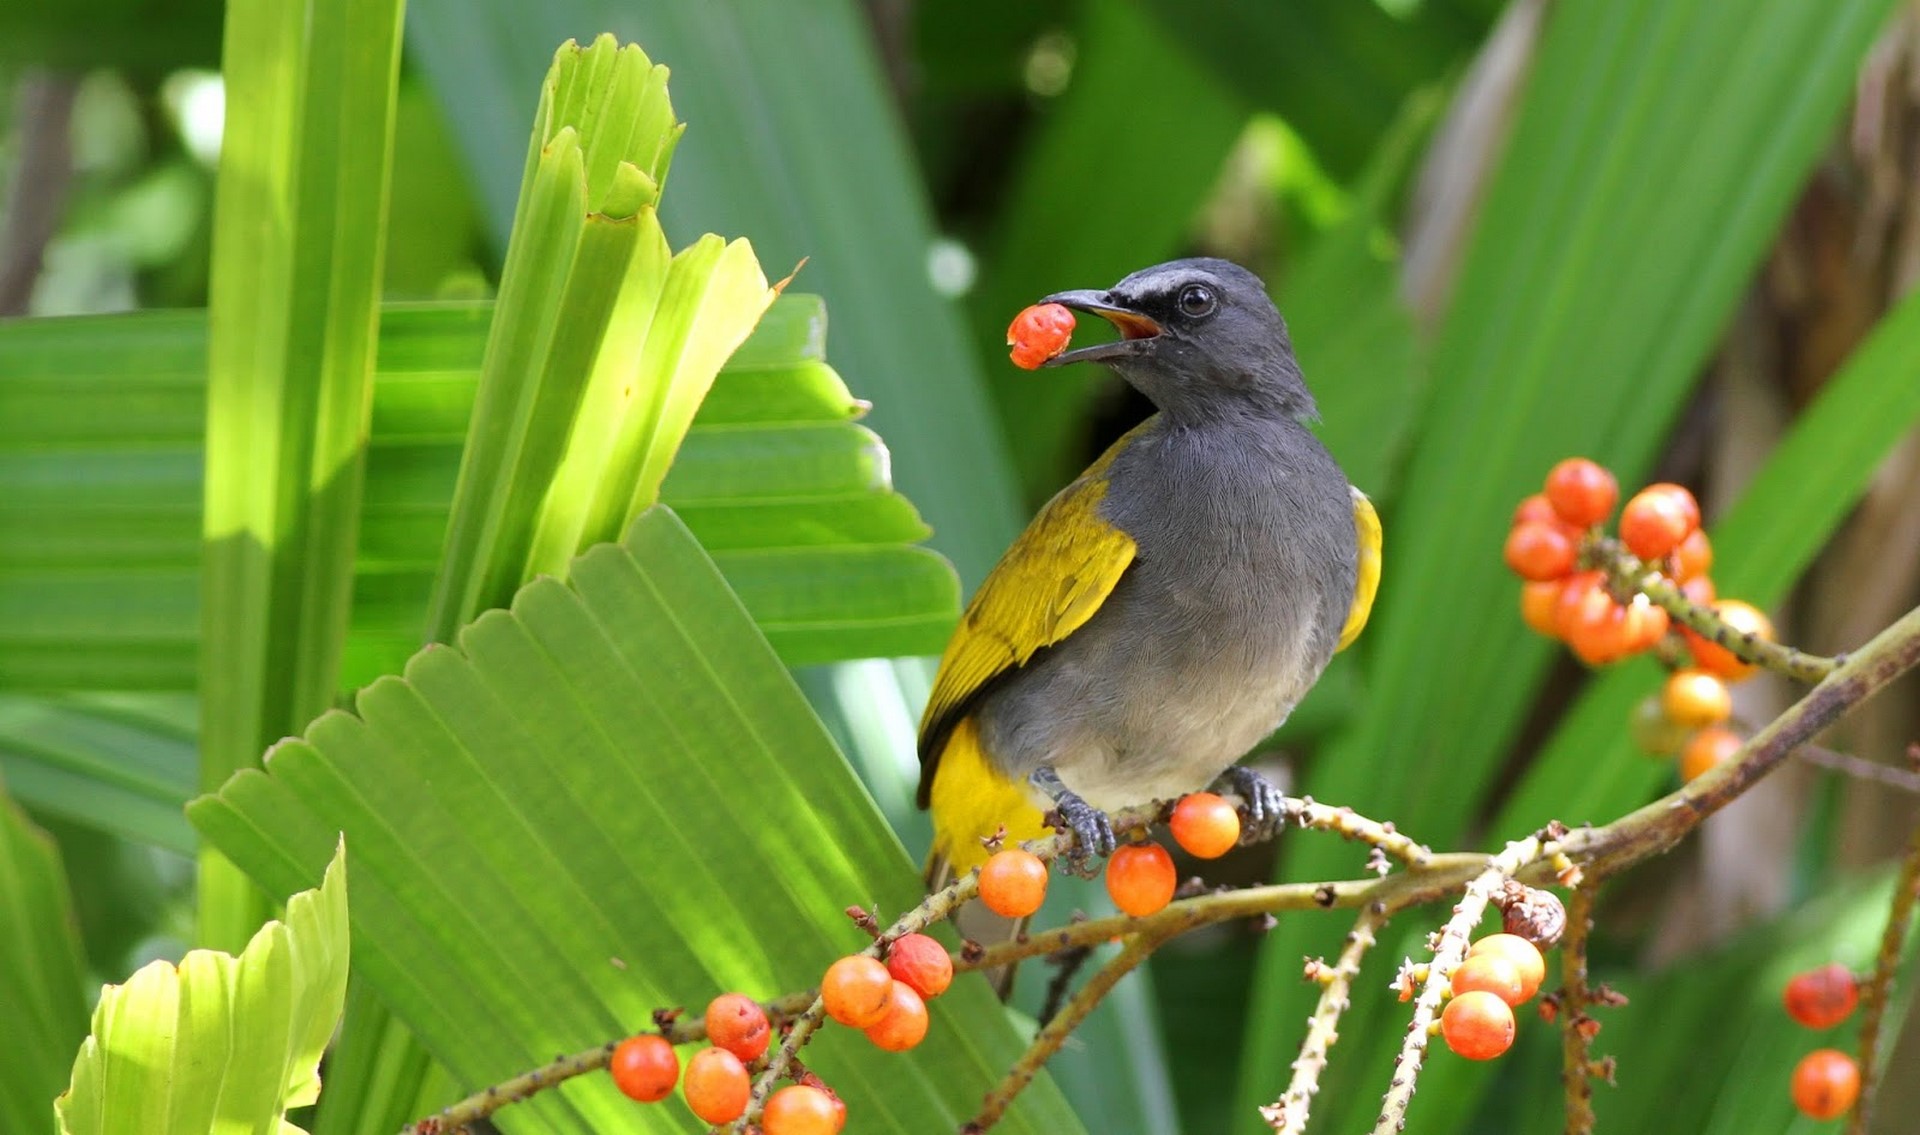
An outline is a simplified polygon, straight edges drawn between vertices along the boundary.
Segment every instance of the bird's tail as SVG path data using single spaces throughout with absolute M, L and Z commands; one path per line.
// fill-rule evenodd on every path
M 966 903 L 953 914 L 951 922 L 962 938 L 985 947 L 1012 940 L 1024 933 L 1031 918 L 1010 919 L 994 913 L 977 898 Z M 924 877 L 929 894 L 952 884 L 959 874 L 950 859 L 937 848 L 929 854 L 925 867 Z M 1003 1002 L 1011 995 L 1017 966 L 1012 964 L 981 971 Z

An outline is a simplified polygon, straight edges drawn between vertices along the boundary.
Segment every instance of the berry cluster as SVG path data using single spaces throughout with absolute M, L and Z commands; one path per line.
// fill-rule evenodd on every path
M 1165 848 L 1155 843 L 1135 843 L 1115 849 L 1105 868 L 1106 889 L 1115 906 L 1128 916 L 1143 917 L 1159 912 L 1173 899 L 1178 881 L 1173 859 Z M 979 892 L 982 902 L 993 912 L 1007 918 L 1024 918 L 1036 913 L 1044 903 L 1048 880 L 1047 866 L 1036 856 L 1017 847 L 994 852 L 980 870 Z M 1238 843 L 1242 826 L 1237 810 L 1218 794 L 1202 792 L 1189 794 L 1175 804 L 1168 826 L 1178 846 L 1199 859 L 1219 858 Z
M 619 1043 L 608 1067 L 620 1091 L 642 1103 L 663 1100 L 680 1081 L 687 1106 L 703 1122 L 714 1125 L 729 1123 L 746 1114 L 752 1094 L 749 1067 L 764 1057 L 774 1034 L 764 1008 L 742 993 L 726 993 L 712 1000 L 703 1019 L 710 1045 L 689 1058 L 683 1078 L 673 1044 L 660 1034 L 642 1034 Z M 877 1047 L 901 1052 L 917 1045 L 927 1032 L 929 1021 L 925 1001 L 942 994 L 952 981 L 953 967 L 947 951 L 926 934 L 907 934 L 889 944 L 886 963 L 867 955 L 844 956 L 828 968 L 820 992 L 828 1016 L 864 1031 Z M 779 1089 L 767 1099 L 759 1126 L 764 1135 L 836 1135 L 846 1123 L 846 1104 L 813 1074 L 802 1073 L 795 1084 Z
M 1521 616 L 1538 633 L 1563 641 L 1587 664 L 1604 665 L 1650 650 L 1673 669 L 1661 692 L 1639 705 L 1631 723 L 1636 742 L 1651 754 L 1678 757 L 1682 778 L 1690 781 L 1731 756 L 1743 742 L 1728 724 L 1733 706 L 1728 684 L 1748 678 L 1758 669 L 1685 626 L 1674 626 L 1667 611 L 1639 592 L 1623 599 L 1610 589 L 1601 526 L 1612 514 L 1618 495 L 1617 480 L 1609 470 L 1585 458 L 1567 458 L 1550 470 L 1542 492 L 1524 499 L 1516 510 L 1505 548 L 1506 563 L 1522 579 Z M 1759 609 L 1738 600 L 1718 598 L 1709 572 L 1714 558 L 1695 497 L 1682 486 L 1662 482 L 1640 490 L 1622 508 L 1618 525 L 1620 544 L 1696 604 L 1707 608 L 1735 632 L 1773 642 L 1773 627 Z
M 1450 976 L 1451 997 L 1441 1014 L 1440 1032 L 1450 1051 L 1476 1062 L 1496 1058 L 1511 1048 L 1517 1027 L 1513 1009 L 1534 997 L 1545 978 L 1545 962 L 1538 948 L 1525 938 L 1501 932 L 1480 939 L 1472 944 L 1463 961 Z
M 1075 325 L 1075 317 L 1069 309 L 1059 304 L 1032 305 L 1019 312 L 1009 326 L 1007 338 L 1011 361 L 1020 368 L 1031 370 L 1039 368 L 1045 361 L 1059 355 L 1066 349 Z
M 1795 1068 L 1791 1083 L 1792 1098 L 1798 1110 L 1819 1121 L 1836 1118 L 1851 1110 L 1860 1092 L 1859 1066 L 1851 1056 L 1834 1048 L 1823 1048 L 1805 1055 Z M 1809 1029 L 1826 1030 L 1844 1023 L 1859 1003 L 1859 986 L 1853 974 L 1844 965 L 1833 963 L 1793 976 L 1786 985 L 1783 999 L 1788 1016 Z

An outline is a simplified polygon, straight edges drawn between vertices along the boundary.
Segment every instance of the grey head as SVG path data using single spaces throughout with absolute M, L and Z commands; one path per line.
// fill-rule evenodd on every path
M 1170 261 L 1131 274 L 1106 291 L 1081 290 L 1056 293 L 1041 300 L 1105 318 L 1120 330 L 1121 339 L 1069 351 L 1047 362 L 1049 366 L 1086 361 L 1104 362 L 1176 421 L 1198 421 L 1227 416 L 1289 417 L 1304 421 L 1316 417 L 1315 404 L 1303 381 L 1284 322 L 1258 277 L 1235 263 L 1213 257 Z

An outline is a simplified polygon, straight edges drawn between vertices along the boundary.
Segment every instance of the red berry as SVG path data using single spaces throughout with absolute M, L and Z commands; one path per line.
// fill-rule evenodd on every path
M 740 1117 L 747 1109 L 751 1087 L 748 1073 L 739 1058 L 726 1049 L 709 1047 L 700 1051 L 689 1060 L 684 1078 L 683 1093 L 689 1107 L 698 1118 L 709 1124 L 728 1123 Z
M 1743 744 L 1740 736 L 1725 726 L 1716 725 L 1698 731 L 1686 741 L 1680 752 L 1679 772 L 1683 781 L 1689 782 L 1734 756 Z
M 1116 906 L 1127 915 L 1141 917 L 1155 913 L 1169 904 L 1177 885 L 1177 875 L 1170 855 L 1161 845 L 1148 843 L 1125 846 L 1117 849 L 1109 859 L 1106 869 L 1106 888 Z
M 609 1061 L 609 1070 L 616 1085 L 627 1096 L 641 1102 L 657 1102 L 670 1094 L 678 1079 L 679 1061 L 671 1043 L 658 1034 L 644 1034 L 627 1038 L 616 1047 Z
M 1448 1002 L 1441 1015 L 1441 1031 L 1447 1045 L 1455 1053 L 1472 1060 L 1488 1060 L 1501 1055 L 1511 1047 L 1515 1035 L 1516 1023 L 1511 1007 L 1499 995 L 1484 991 L 1472 991 L 1459 995 Z
M 1633 554 L 1645 560 L 1659 559 L 1675 551 L 1698 524 L 1699 514 L 1691 494 L 1679 486 L 1663 484 L 1644 489 L 1629 500 L 1622 512 L 1619 525 L 1621 539 Z
M 1466 957 L 1470 959 L 1488 954 L 1506 958 L 1516 966 L 1522 979 L 1522 1000 L 1532 999 L 1545 979 L 1545 961 L 1538 947 L 1527 939 L 1514 934 L 1496 933 L 1479 939 L 1469 947 Z
M 1044 902 L 1048 880 L 1047 866 L 1036 856 L 1020 848 L 1007 848 L 992 855 L 980 870 L 979 891 L 981 900 L 992 912 L 1007 918 L 1022 918 L 1034 914 Z
M 839 959 L 830 966 L 822 980 L 821 993 L 827 1015 L 841 1024 L 863 1029 L 876 1023 L 886 1014 L 894 980 L 887 967 L 875 958 L 862 955 L 853 955 Z
M 1797 1108 L 1812 1119 L 1823 1120 L 1837 1118 L 1851 1109 L 1858 1097 L 1860 1086 L 1859 1069 L 1852 1056 L 1831 1048 L 1817 1050 L 1806 1055 L 1794 1069 L 1791 1084 L 1792 1098 Z
M 1662 704 L 1669 718 L 1682 726 L 1700 728 L 1726 721 L 1732 714 L 1731 691 L 1719 677 L 1701 670 L 1686 669 L 1676 671 L 1667 678 L 1662 691 Z
M 1041 304 L 1027 307 L 1017 314 L 1008 329 L 1007 344 L 1012 349 L 1010 356 L 1013 362 L 1024 369 L 1036 369 L 1045 361 L 1062 353 L 1066 348 L 1075 325 L 1075 317 L 1070 310 L 1060 304 Z
M 1564 523 L 1543 493 L 1537 493 L 1524 498 L 1516 508 L 1511 523 L 1514 527 L 1530 521 L 1553 522 Z
M 1198 858 L 1213 859 L 1224 855 L 1236 845 L 1240 836 L 1241 824 L 1237 811 L 1220 796 L 1207 792 L 1188 794 L 1179 800 L 1172 813 L 1169 828 L 1175 840 L 1184 850 Z
M 765 1052 L 770 1042 L 771 1030 L 767 1016 L 761 1006 L 751 998 L 739 993 L 727 993 L 714 998 L 707 1007 L 704 1022 L 709 1042 L 731 1052 L 747 1063 L 757 1059 Z
M 915 933 L 896 939 L 889 948 L 887 968 L 893 978 L 910 986 L 925 999 L 936 998 L 951 985 L 953 970 L 950 954 L 937 941 L 927 935 Z
M 1859 1000 L 1858 983 L 1849 969 L 1839 963 L 1832 963 L 1794 976 L 1785 987 L 1784 1001 L 1789 1017 L 1811 1029 L 1828 1029 L 1843 1023 L 1852 1013 Z
M 1611 472 L 1591 460 L 1576 457 L 1566 459 L 1555 465 L 1546 478 L 1544 494 L 1558 515 L 1568 523 L 1583 528 L 1604 521 L 1611 513 L 1618 497 L 1618 482 Z
M 886 1013 L 880 1020 L 865 1030 L 867 1036 L 877 1046 L 888 1051 L 905 1051 L 919 1044 L 929 1029 L 929 1016 L 924 1001 L 914 989 L 903 982 L 895 981 L 892 988 Z
M 1514 527 L 1509 534 L 1504 547 L 1504 556 L 1507 566 L 1524 580 L 1538 581 L 1558 579 L 1569 575 L 1576 566 L 1577 546 L 1564 527 L 1544 522 L 1527 522 Z
M 1508 956 L 1494 952 L 1487 952 L 1466 959 L 1454 972 L 1451 978 L 1451 986 L 1455 996 L 1476 990 L 1494 993 L 1510 1006 L 1517 1006 L 1526 1000 L 1526 981 L 1516 963 Z
M 765 1135 L 833 1135 L 839 1128 L 834 1098 L 820 1088 L 797 1084 L 779 1089 L 769 1097 L 763 1111 L 761 1124 Z
M 1758 667 L 1742 661 L 1731 652 L 1683 627 L 1682 633 L 1697 666 L 1731 682 L 1740 681 L 1756 672 Z M 1751 634 L 1757 639 L 1768 642 L 1775 642 L 1775 632 L 1770 620 L 1756 608 L 1742 601 L 1727 599 L 1713 602 L 1710 607 L 1735 634 Z

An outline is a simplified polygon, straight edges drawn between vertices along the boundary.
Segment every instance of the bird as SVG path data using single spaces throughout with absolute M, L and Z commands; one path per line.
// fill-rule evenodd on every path
M 1282 794 L 1268 779 L 1236 762 L 1282 723 L 1329 662 L 1364 629 L 1380 577 L 1381 528 L 1376 512 L 1310 428 L 1319 419 L 1282 318 L 1257 275 L 1225 259 L 1190 257 L 1139 270 L 1106 290 L 1061 291 L 1040 301 L 1105 318 L 1121 337 L 1059 354 L 1044 364 L 1102 363 L 1151 401 L 1157 412 L 1124 436 L 1042 507 L 973 594 L 942 656 L 919 729 L 918 807 L 931 810 L 934 834 L 925 881 L 934 890 L 986 861 L 989 843 L 1037 838 L 1054 819 L 1076 833 L 1079 869 L 1116 846 L 1110 812 L 1213 787 L 1234 791 L 1248 804 L 1248 839 L 1277 826 Z

